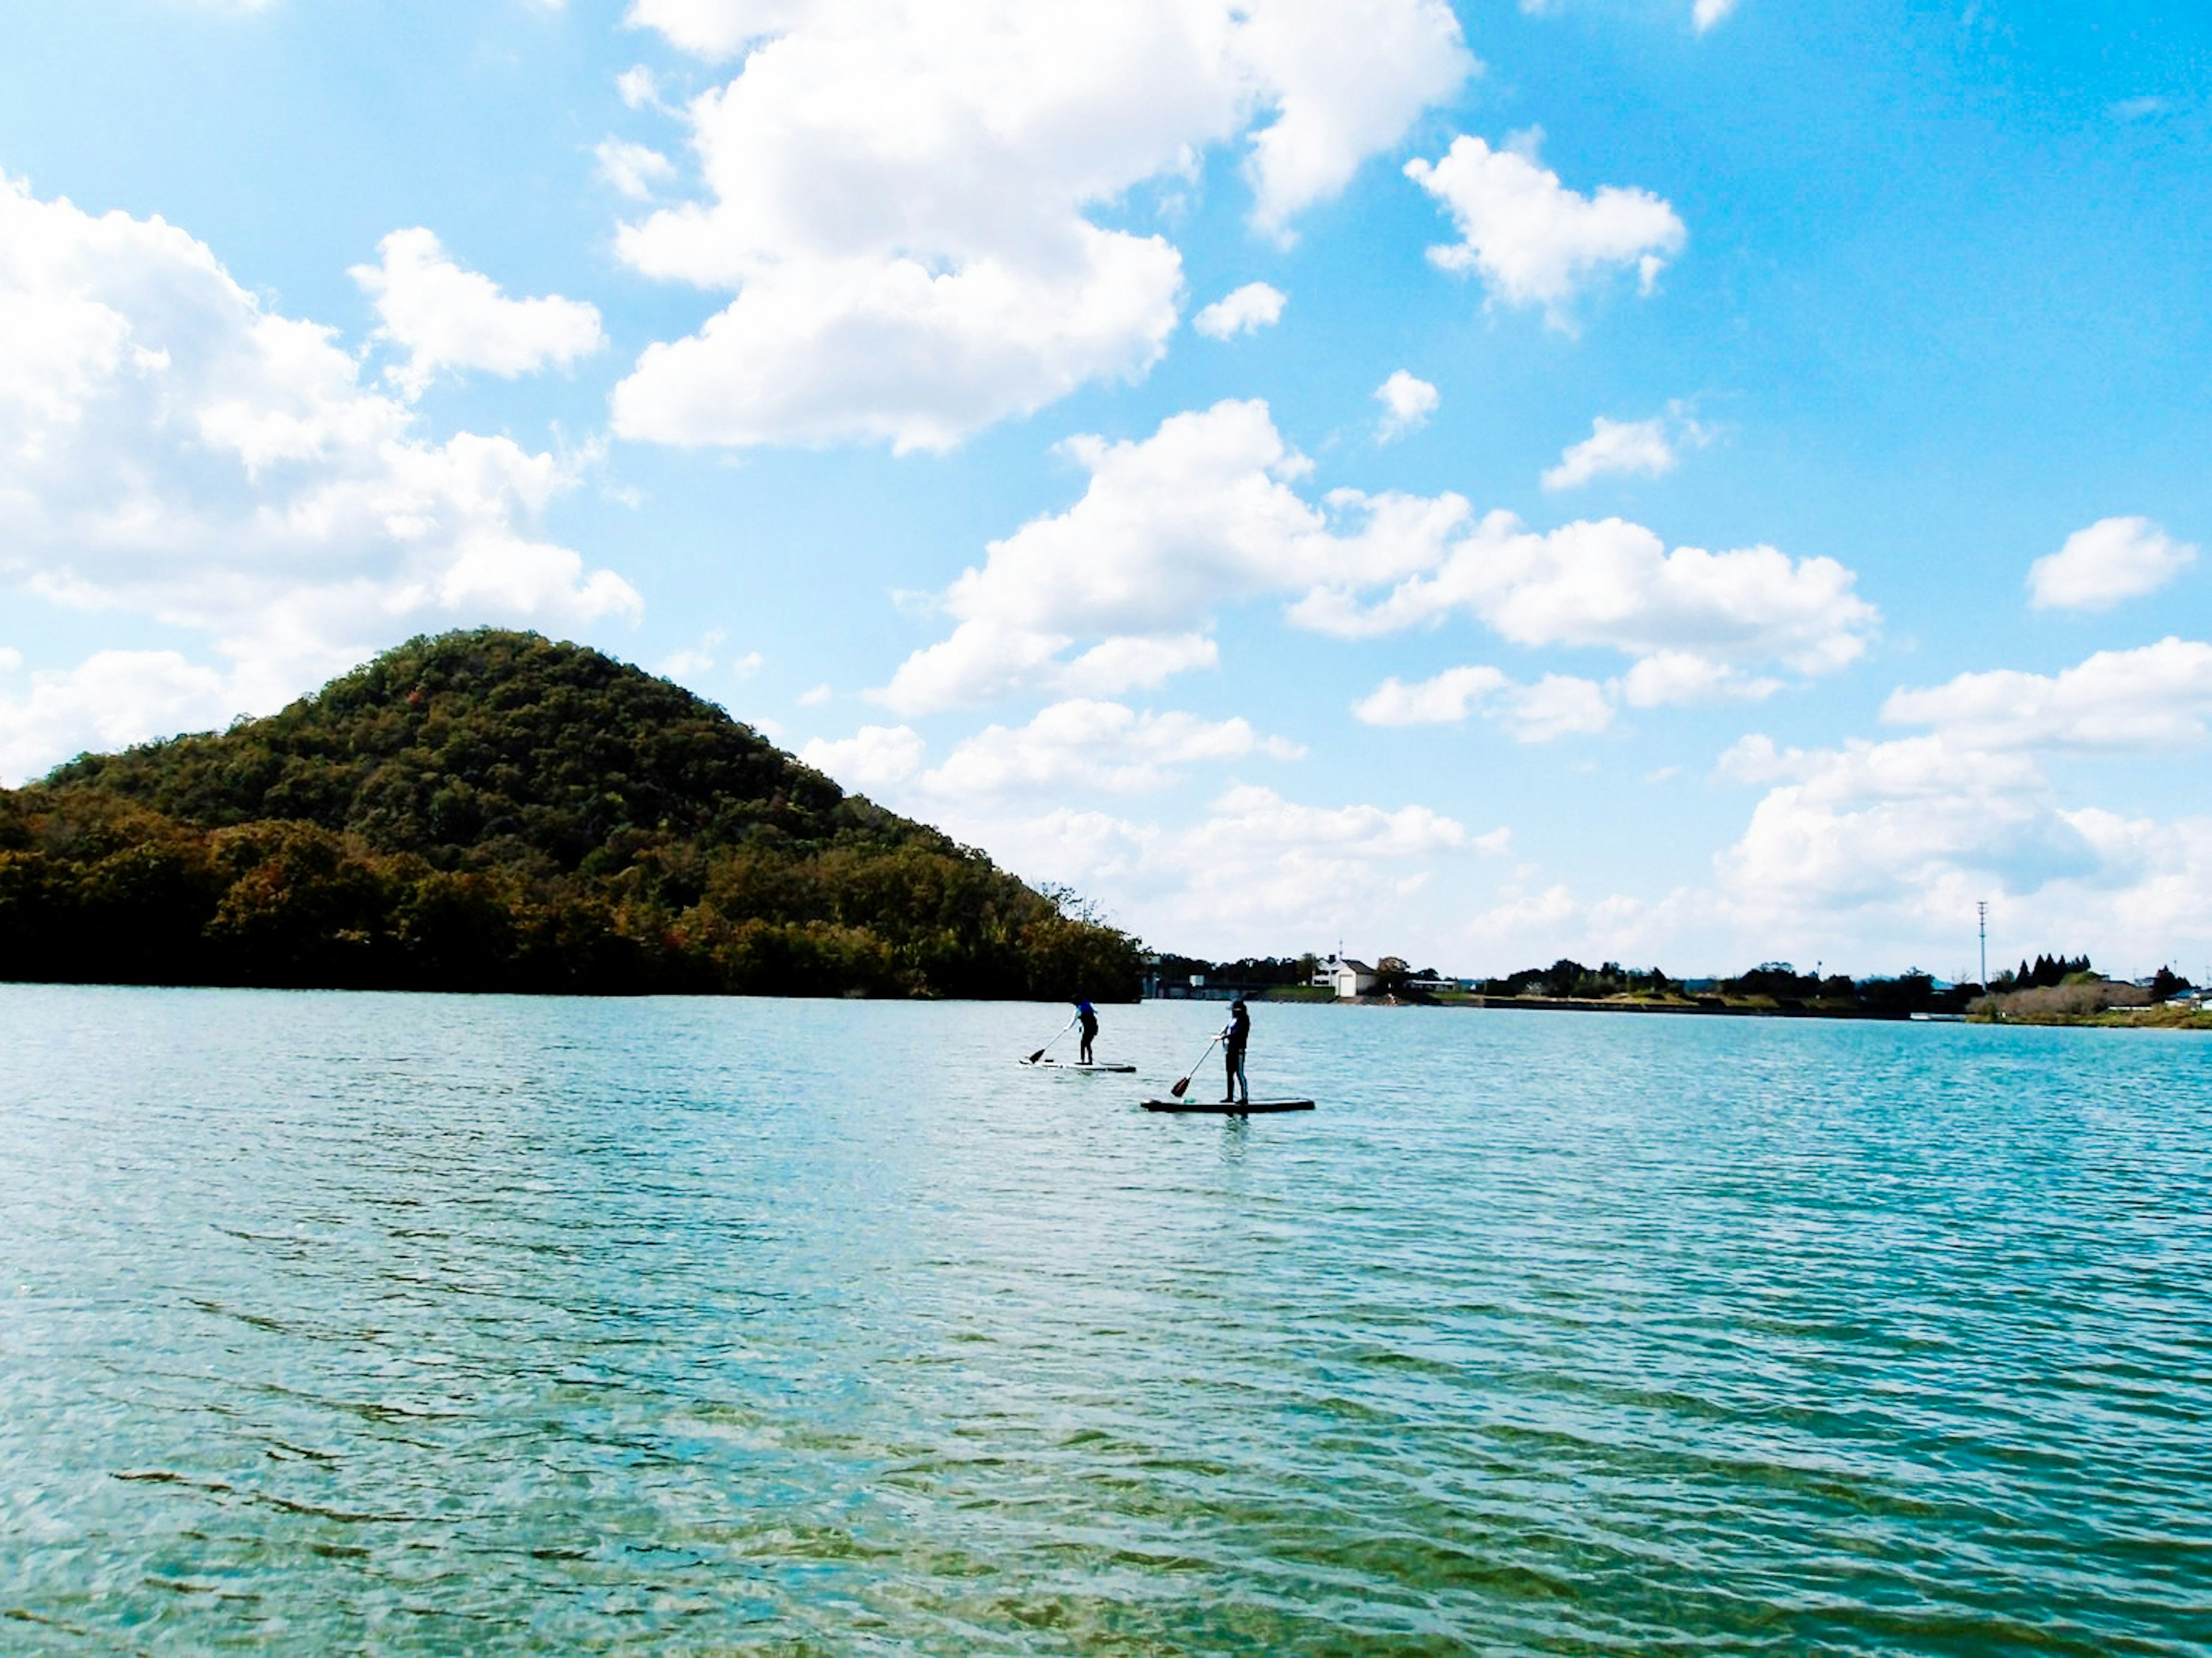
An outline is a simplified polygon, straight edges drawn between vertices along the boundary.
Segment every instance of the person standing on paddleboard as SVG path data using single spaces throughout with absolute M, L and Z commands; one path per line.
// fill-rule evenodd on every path
M 1244 1072 L 1246 1050 L 1251 1025 L 1245 1001 L 1240 996 L 1231 1002 L 1230 1023 L 1223 1033 L 1226 1078 L 1223 1103 L 1239 1102 L 1249 1104 L 1249 1085 Z
M 1092 1005 L 1086 1000 L 1079 999 L 1075 1004 L 1081 1032 L 1078 1063 L 1087 1066 L 1093 1063 L 1093 1044 L 1099 1028 L 1099 1022 Z

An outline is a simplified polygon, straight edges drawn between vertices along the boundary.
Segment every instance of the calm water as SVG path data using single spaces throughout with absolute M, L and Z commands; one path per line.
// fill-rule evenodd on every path
M 1315 1094 L 1320 1113 L 1240 1124 L 1146 1117 L 1130 1080 L 1018 1070 L 1063 1016 L 1053 1007 L 719 1001 L 599 1002 L 0 987 L 0 1647 L 10 1650 L 380 1649 L 1922 1651 L 2212 1651 L 2212 1044 L 2192 1035 L 1261 1006 L 1255 1011 L 1255 1087 Z M 1153 1093 L 1190 1064 L 1219 1007 L 1107 1008 L 1101 1054 L 1138 1060 Z

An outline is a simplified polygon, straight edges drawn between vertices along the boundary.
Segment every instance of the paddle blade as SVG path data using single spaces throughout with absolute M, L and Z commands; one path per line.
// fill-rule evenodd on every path
M 1173 1084 L 1170 1091 L 1173 1097 L 1179 1099 L 1185 1095 L 1190 1084 L 1192 1078 L 1188 1076 Z
M 1041 1060 L 1046 1050 L 1042 1048 L 1030 1054 L 1024 1063 L 1036 1066 Z

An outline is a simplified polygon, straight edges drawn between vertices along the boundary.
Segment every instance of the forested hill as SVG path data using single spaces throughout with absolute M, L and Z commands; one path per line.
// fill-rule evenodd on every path
M 1139 950 L 1127 936 L 1079 918 L 939 832 L 854 797 L 691 693 L 587 648 L 518 632 L 484 630 L 412 640 L 268 719 L 66 763 L 36 784 L 0 795 L 0 978 L 623 993 L 657 991 L 1133 998 Z

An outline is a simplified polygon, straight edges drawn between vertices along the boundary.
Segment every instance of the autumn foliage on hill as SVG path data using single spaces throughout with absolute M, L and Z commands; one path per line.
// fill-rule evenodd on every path
M 267 719 L 67 763 L 35 785 L 0 794 L 0 977 L 56 981 L 609 993 L 674 992 L 1128 999 L 1137 993 L 1136 941 L 1074 914 L 940 833 L 847 793 L 710 703 L 596 651 L 526 634 L 483 629 L 412 640 Z

